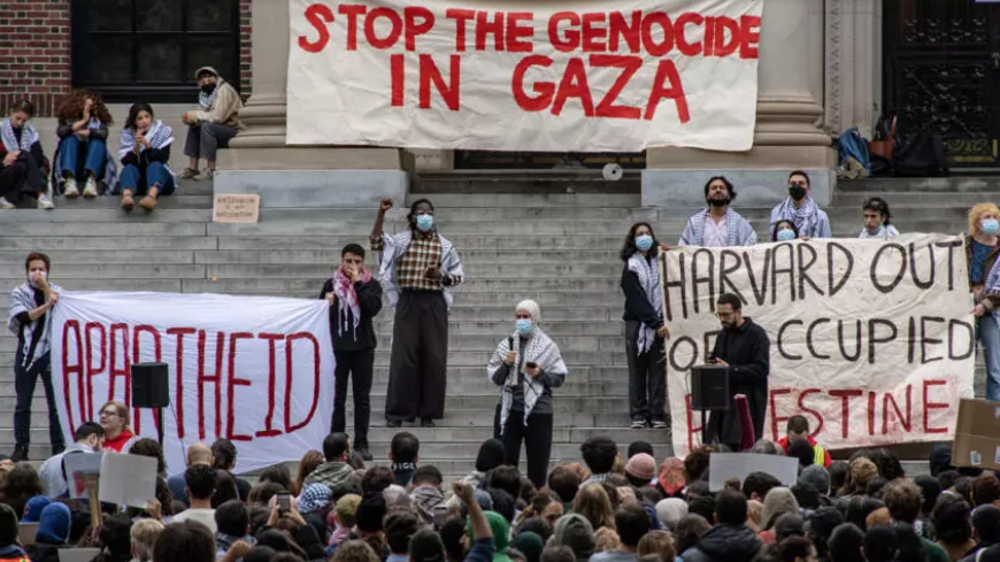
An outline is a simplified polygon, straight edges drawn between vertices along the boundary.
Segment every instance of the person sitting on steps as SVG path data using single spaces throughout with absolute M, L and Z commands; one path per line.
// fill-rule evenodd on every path
M 56 208 L 50 196 L 43 169 L 47 166 L 38 133 L 29 122 L 35 112 L 35 106 L 28 100 L 20 100 L 13 104 L 8 118 L 0 122 L 0 188 L 0 209 L 15 209 L 23 196 L 37 196 L 37 208 L 49 210 Z
M 199 100 L 199 109 L 184 113 L 182 120 L 189 127 L 183 153 L 189 157 L 189 167 L 180 175 L 181 179 L 207 180 L 213 178 L 216 168 L 216 157 L 218 148 L 228 148 L 228 143 L 239 131 L 238 113 L 242 107 L 242 100 L 236 90 L 229 83 L 222 79 L 213 67 L 207 66 L 197 69 L 195 76 L 200 89 Z M 205 158 L 207 167 L 203 172 L 199 172 L 199 158 Z
M 148 103 L 137 103 L 132 106 L 120 140 L 119 154 L 123 167 L 120 180 L 122 199 L 121 208 L 128 212 L 134 208 L 134 195 L 142 195 L 139 205 L 149 212 L 153 211 L 157 205 L 159 195 L 170 195 L 175 191 L 176 183 L 167 163 L 170 157 L 170 146 L 173 142 L 172 129 L 160 120 L 154 120 L 154 111 Z
M 93 198 L 99 195 L 97 184 L 102 180 L 112 183 L 114 171 L 113 163 L 109 175 L 108 166 L 109 162 L 107 148 L 108 126 L 113 124 L 113 120 L 101 97 L 86 90 L 75 90 L 61 103 L 57 111 L 58 121 L 57 135 L 60 139 L 55 160 L 56 167 L 55 174 L 57 179 L 62 181 L 62 194 L 68 198 L 77 198 L 80 194 L 79 182 L 84 184 L 82 195 L 86 198 Z

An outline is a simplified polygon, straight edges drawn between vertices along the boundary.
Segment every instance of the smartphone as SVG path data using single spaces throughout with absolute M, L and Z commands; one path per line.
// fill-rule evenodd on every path
M 280 510 L 287 511 L 291 509 L 291 496 L 288 494 L 277 494 L 277 504 Z
M 533 369 L 537 367 L 537 364 L 534 362 L 530 361 L 525 363 L 525 367 L 531 369 Z

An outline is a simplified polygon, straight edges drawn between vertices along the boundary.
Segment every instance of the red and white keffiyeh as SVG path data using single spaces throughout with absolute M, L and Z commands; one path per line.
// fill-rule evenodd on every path
M 349 310 L 353 318 L 353 328 L 355 329 L 359 326 L 361 317 L 360 307 L 353 282 L 344 272 L 342 267 L 338 267 L 334 273 L 333 282 L 333 291 L 338 301 L 338 335 L 342 335 L 347 326 Z M 362 267 L 360 281 L 366 283 L 372 280 L 372 274 L 366 269 Z

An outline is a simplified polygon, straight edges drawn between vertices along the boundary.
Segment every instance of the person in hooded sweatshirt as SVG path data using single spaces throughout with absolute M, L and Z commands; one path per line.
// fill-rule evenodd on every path
M 477 489 L 481 489 L 486 488 L 486 473 L 498 466 L 504 464 L 505 455 L 505 451 L 503 442 L 495 438 L 485 440 L 481 445 L 477 457 L 475 465 L 475 470 L 462 479 L 463 482 L 468 483 Z
M 71 510 L 63 503 L 51 503 L 42 510 L 39 519 L 39 524 L 34 543 L 26 547 L 26 552 L 33 562 L 58 562 L 59 558 L 58 552 L 60 548 L 65 548 L 70 535 L 71 523 Z
M 316 483 L 324 483 L 332 488 L 346 481 L 353 472 L 352 466 L 347 462 L 350 457 L 350 441 L 345 433 L 332 433 L 323 440 L 323 451 L 326 462 L 317 467 L 304 481 L 305 485 Z
M 700 537 L 696 546 L 687 550 L 681 557 L 683 562 L 750 562 L 758 553 L 762 545 L 761 541 L 755 533 L 745 524 L 747 519 L 747 499 L 742 493 L 726 489 L 715 498 L 715 515 L 716 525 Z
M 189 128 L 185 143 L 184 154 L 189 157 L 189 165 L 179 177 L 183 179 L 205 180 L 213 178 L 216 167 L 216 156 L 219 148 L 228 148 L 228 143 L 239 131 L 238 113 L 242 107 L 242 99 L 234 87 L 220 77 L 216 70 L 210 66 L 203 66 L 194 73 L 199 89 L 199 109 L 183 113 L 182 120 Z M 207 168 L 203 171 L 199 171 L 199 159 L 205 159 Z

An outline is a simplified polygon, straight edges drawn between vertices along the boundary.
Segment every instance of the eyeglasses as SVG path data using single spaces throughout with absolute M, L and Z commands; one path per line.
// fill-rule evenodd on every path
M 102 417 L 116 417 L 118 416 L 118 412 L 116 411 L 101 411 L 99 415 Z

